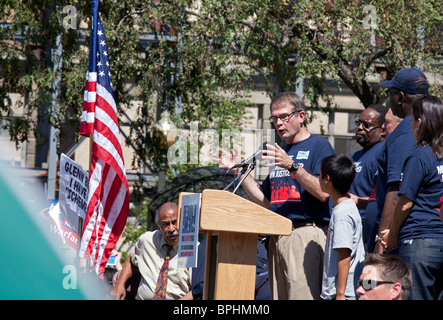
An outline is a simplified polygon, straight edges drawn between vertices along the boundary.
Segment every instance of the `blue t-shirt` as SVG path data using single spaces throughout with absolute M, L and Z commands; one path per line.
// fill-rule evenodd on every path
M 383 145 L 383 142 L 379 142 L 368 149 L 363 149 L 356 152 L 349 157 L 354 161 L 354 165 L 356 169 L 356 175 L 354 180 L 350 188 L 349 193 L 354 194 L 360 197 L 369 197 L 373 192 L 373 184 L 374 174 L 377 170 L 378 165 L 376 159 L 376 157 Z M 358 209 L 362 219 L 364 219 L 365 215 L 365 209 Z
M 297 180 L 292 177 L 288 170 L 276 166 L 267 178 L 263 182 L 261 187 L 264 194 L 270 202 L 270 210 L 275 212 L 291 220 L 322 222 L 329 222 L 330 210 L 333 204 L 331 199 L 325 202 L 322 202 L 309 193 Z M 325 139 L 311 134 L 307 139 L 293 144 L 287 145 L 283 147 L 292 160 L 296 161 L 306 170 L 311 174 L 318 177 L 320 174 L 321 163 L 322 159 L 335 153 L 329 142 Z
M 376 199 L 379 211 L 379 215 L 381 215 L 383 210 L 387 189 L 387 184 L 401 181 L 403 165 L 406 159 L 415 149 L 416 142 L 415 141 L 411 129 L 411 117 L 409 116 L 400 122 L 396 128 L 387 138 L 377 157 L 378 167 L 378 175 L 376 181 Z
M 399 233 L 399 241 L 417 238 L 443 238 L 443 224 L 440 219 L 439 215 L 443 200 L 443 161 L 439 161 L 432 153 L 432 147 L 424 147 L 416 150 L 406 161 L 403 172 L 403 178 L 399 194 L 402 194 L 414 202 L 409 215 L 401 227 Z
M 375 172 L 373 172 L 372 183 L 372 191 L 369 198 L 365 211 L 364 228 L 363 230 L 366 248 L 367 252 L 373 252 L 375 245 L 375 237 L 378 233 L 378 229 L 381 215 L 381 212 L 379 212 L 379 208 L 376 201 L 376 183 L 378 176 L 378 168 L 377 163 L 374 168 Z

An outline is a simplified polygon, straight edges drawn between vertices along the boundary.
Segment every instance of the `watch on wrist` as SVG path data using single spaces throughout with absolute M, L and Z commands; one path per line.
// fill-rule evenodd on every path
M 295 161 L 291 164 L 291 167 L 287 170 L 291 173 L 294 172 L 299 168 L 299 164 Z

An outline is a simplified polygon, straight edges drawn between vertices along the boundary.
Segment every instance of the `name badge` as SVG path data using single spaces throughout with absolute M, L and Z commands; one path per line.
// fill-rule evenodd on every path
M 301 159 L 308 159 L 310 151 L 299 151 L 296 157 L 296 159 L 300 160 Z

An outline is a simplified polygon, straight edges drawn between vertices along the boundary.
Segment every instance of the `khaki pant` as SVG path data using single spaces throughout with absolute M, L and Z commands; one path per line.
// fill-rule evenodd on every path
M 269 252 L 268 256 L 271 294 L 274 300 L 305 300 L 320 299 L 322 280 L 324 252 L 326 237 L 325 233 L 322 228 L 315 226 L 305 226 L 293 229 L 291 235 L 287 236 L 271 236 L 269 243 Z

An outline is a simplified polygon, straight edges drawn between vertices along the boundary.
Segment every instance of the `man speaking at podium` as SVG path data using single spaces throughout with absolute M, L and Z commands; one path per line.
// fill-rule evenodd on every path
M 328 194 L 321 191 L 318 177 L 320 173 L 320 166 L 322 159 L 334 153 L 332 146 L 326 139 L 310 134 L 304 125 L 305 115 L 305 105 L 302 99 L 292 92 L 282 92 L 271 101 L 271 115 L 270 119 L 279 135 L 286 145 L 281 148 L 278 144 L 272 145 L 267 145 L 267 150 L 263 150 L 263 160 L 275 160 L 264 166 L 275 166 L 261 186 L 249 174 L 241 184 L 252 201 L 277 213 L 293 221 L 292 233 L 288 236 L 271 236 L 268 249 L 269 275 L 272 296 L 274 300 L 296 300 L 319 299 L 321 290 L 324 249 L 326 238 L 326 232 L 332 205 Z M 233 156 L 224 150 L 220 150 L 219 155 L 212 159 L 219 161 L 219 167 L 229 169 L 241 161 L 238 155 Z

